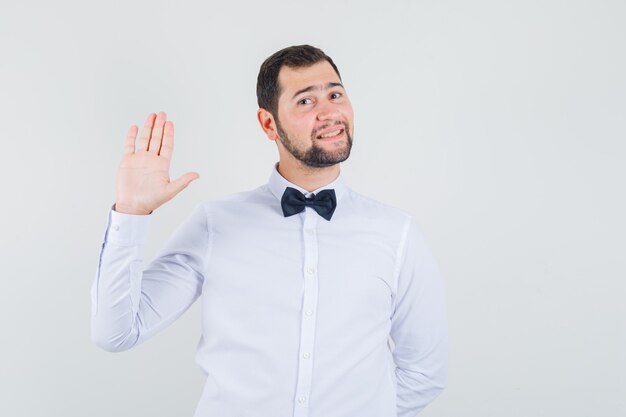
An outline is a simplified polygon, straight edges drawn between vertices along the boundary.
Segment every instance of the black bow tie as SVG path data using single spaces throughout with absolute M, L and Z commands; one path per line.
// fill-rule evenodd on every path
M 330 222 L 330 220 L 336 207 L 336 197 L 334 189 L 321 190 L 317 195 L 313 194 L 309 197 L 305 197 L 305 195 L 296 189 L 291 187 L 287 187 L 284 192 L 281 201 L 281 206 L 285 217 L 287 217 L 302 212 L 305 208 L 305 206 L 310 206 L 321 216 Z

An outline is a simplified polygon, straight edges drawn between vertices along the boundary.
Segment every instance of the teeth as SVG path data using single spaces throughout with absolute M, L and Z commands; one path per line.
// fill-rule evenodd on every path
M 341 131 L 341 129 L 340 129 L 333 132 L 328 133 L 320 136 L 322 138 L 326 138 L 338 135 Z

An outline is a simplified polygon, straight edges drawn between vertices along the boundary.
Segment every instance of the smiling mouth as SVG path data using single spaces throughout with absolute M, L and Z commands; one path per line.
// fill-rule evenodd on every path
M 318 134 L 317 139 L 324 140 L 330 140 L 338 138 L 342 136 L 344 132 L 344 128 L 340 128 L 336 130 L 323 135 L 319 135 Z

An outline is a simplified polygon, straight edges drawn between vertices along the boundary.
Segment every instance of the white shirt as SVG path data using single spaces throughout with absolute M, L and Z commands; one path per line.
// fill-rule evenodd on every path
M 341 174 L 331 183 L 313 192 L 334 188 L 338 204 L 330 222 L 307 206 L 303 212 L 285 218 L 279 202 L 287 185 L 308 195 L 312 194 L 281 177 L 275 164 L 268 183 L 255 189 L 198 205 L 188 219 L 179 227 L 156 258 L 144 268 L 142 258 L 152 216 L 123 214 L 111 208 L 92 291 L 92 338 L 99 347 L 111 351 L 124 351 L 155 335 L 180 317 L 198 297 L 202 296 L 202 335 L 195 358 L 207 378 L 195 417 L 412 417 L 442 392 L 447 380 L 447 330 L 443 283 L 435 261 L 414 219 L 407 213 L 364 196 L 348 188 Z

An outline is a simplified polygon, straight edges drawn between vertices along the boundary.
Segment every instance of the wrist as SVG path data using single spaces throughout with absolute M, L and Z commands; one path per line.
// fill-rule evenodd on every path
M 140 215 L 148 215 L 152 213 L 154 211 L 148 211 L 135 208 L 128 206 L 122 205 L 124 204 L 115 203 L 113 206 L 113 210 L 119 213 L 125 214 Z

